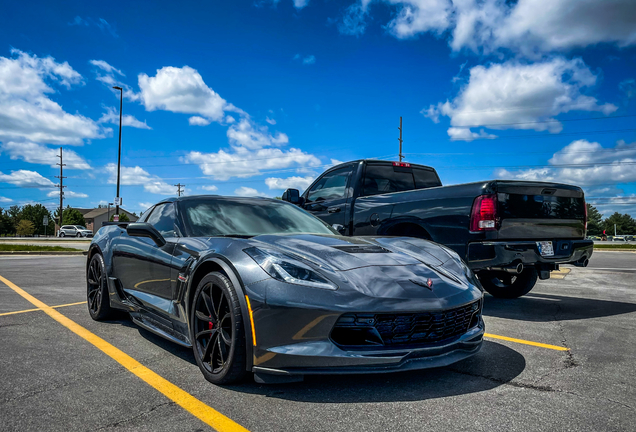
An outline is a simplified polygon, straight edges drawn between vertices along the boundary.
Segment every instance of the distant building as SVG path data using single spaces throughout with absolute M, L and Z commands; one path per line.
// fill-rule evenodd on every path
M 115 207 L 111 206 L 109 215 L 109 208 L 92 208 L 92 209 L 76 208 L 83 214 L 86 224 L 86 228 L 93 231 L 94 234 L 102 227 L 102 223 L 108 221 L 115 212 Z M 138 217 L 120 207 L 119 211 L 119 215 L 126 214 L 131 222 L 137 222 Z

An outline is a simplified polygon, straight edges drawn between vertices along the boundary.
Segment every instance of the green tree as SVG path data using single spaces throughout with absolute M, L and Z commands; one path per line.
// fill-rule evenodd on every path
M 602 228 L 606 230 L 607 235 L 614 235 L 615 230 L 614 227 L 616 225 L 616 235 L 636 234 L 636 220 L 628 214 L 621 214 L 615 211 L 615 213 L 603 221 Z
M 15 230 L 17 225 L 22 218 L 21 215 L 22 211 L 21 207 L 17 205 L 13 205 L 8 209 L 7 213 L 11 221 L 12 227 L 12 232 L 15 233 Z
M 587 234 L 593 236 L 601 236 L 603 228 L 602 227 L 602 216 L 598 210 L 593 206 L 587 202 L 588 223 L 587 228 Z
M 130 222 L 130 219 L 126 213 L 122 212 L 119 216 L 119 222 Z M 110 221 L 113 222 L 114 220 L 114 215 L 111 215 Z
M 35 228 L 33 223 L 29 220 L 24 219 L 20 221 L 19 221 L 16 227 L 17 234 L 20 236 L 25 236 L 32 235 L 34 232 Z
M 49 219 L 49 223 L 46 229 L 47 234 L 53 234 L 54 226 L 53 219 L 51 214 L 48 209 L 41 204 L 26 204 L 22 209 L 21 218 L 28 220 L 32 222 L 35 228 L 34 234 L 44 235 L 45 231 L 45 228 L 43 224 L 43 219 L 45 216 Z
M 78 225 L 85 226 L 85 220 L 82 214 L 79 210 L 72 208 L 69 206 L 64 210 L 63 217 L 63 225 Z
M 4 209 L 0 208 L 0 235 L 14 234 L 15 232 L 14 226 L 8 214 Z

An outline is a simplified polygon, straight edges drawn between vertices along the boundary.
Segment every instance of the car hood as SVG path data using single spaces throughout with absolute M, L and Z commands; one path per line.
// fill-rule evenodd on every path
M 420 306 L 408 303 L 416 299 L 426 300 L 430 307 L 443 309 L 459 302 L 468 302 L 480 297 L 478 289 L 468 289 L 478 285 L 470 271 L 466 272 L 458 255 L 446 248 L 435 243 L 421 239 L 400 237 L 354 237 L 311 235 L 267 235 L 252 238 L 252 245 L 265 249 L 269 247 L 301 258 L 320 267 L 329 277 L 342 288 L 338 291 L 339 304 L 344 308 L 350 307 L 360 300 L 359 293 L 364 294 L 366 308 L 381 308 L 387 300 L 398 302 L 404 310 Z M 376 300 L 379 304 L 371 304 Z
M 440 267 L 449 261 L 455 261 L 451 254 L 437 244 L 424 240 L 412 238 L 384 237 L 351 237 L 324 235 L 301 234 L 303 235 L 263 235 L 252 238 L 255 247 L 265 247 L 272 246 L 283 252 L 298 256 L 319 266 L 334 271 L 346 271 L 358 268 L 373 266 L 401 266 L 423 264 L 434 267 Z

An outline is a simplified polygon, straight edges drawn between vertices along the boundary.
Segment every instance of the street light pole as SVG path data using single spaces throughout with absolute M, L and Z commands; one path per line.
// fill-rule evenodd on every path
M 122 87 L 114 86 L 113 88 L 120 91 L 120 114 L 119 137 L 118 161 L 117 170 L 117 189 L 116 194 L 117 200 L 115 204 L 116 205 L 115 214 L 118 218 L 119 214 L 120 192 L 120 177 L 121 155 L 121 145 L 122 123 L 122 119 L 123 97 L 123 91 Z

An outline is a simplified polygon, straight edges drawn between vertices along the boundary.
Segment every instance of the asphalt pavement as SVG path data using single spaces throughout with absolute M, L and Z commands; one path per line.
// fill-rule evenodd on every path
M 475 357 L 441 369 L 380 375 L 307 377 L 304 383 L 280 385 L 262 385 L 249 381 L 239 385 L 221 387 L 206 383 L 197 367 L 190 349 L 181 348 L 133 325 L 126 316 L 107 322 L 91 321 L 85 305 L 84 256 L 61 257 L 13 256 L 0 257 L 0 275 L 37 299 L 50 306 L 76 324 L 95 334 L 198 400 L 251 431 L 402 431 L 444 430 L 489 431 L 633 430 L 636 423 L 636 286 L 633 271 L 636 267 L 636 252 L 595 252 L 588 268 L 574 268 L 562 279 L 542 280 L 528 296 L 514 300 L 500 300 L 486 295 L 485 315 L 488 337 L 481 351 Z M 2 369 L 0 388 L 0 429 L 11 431 L 53 431 L 136 430 L 142 431 L 209 430 L 209 426 L 128 371 L 123 366 L 40 310 L 22 312 L 36 307 L 4 283 L 0 282 L 0 362 Z M 532 341 L 546 346 L 528 345 Z

